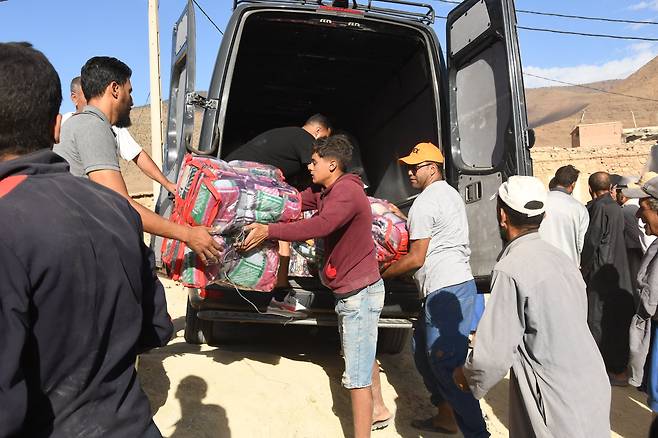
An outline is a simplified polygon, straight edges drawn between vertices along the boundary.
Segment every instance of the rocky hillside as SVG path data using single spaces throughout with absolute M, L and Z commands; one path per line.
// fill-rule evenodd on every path
M 602 93 L 580 87 L 546 87 L 526 90 L 529 124 L 535 129 L 537 137 L 536 146 L 570 146 L 570 133 L 573 128 L 582 118 L 585 123 L 593 123 L 620 120 L 626 129 L 634 126 L 633 113 L 638 126 L 658 126 L 658 58 L 655 58 L 626 79 L 585 84 L 590 87 L 602 89 L 616 94 Z M 623 96 L 621 94 L 641 97 L 654 100 L 645 100 Z

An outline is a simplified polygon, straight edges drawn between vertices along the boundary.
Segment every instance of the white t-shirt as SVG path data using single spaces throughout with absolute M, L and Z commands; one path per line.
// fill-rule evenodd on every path
M 139 155 L 142 151 L 141 147 L 134 139 L 127 128 L 118 128 L 112 125 L 112 130 L 114 131 L 119 154 L 124 160 L 131 161 Z M 72 115 L 76 112 L 67 112 L 62 117 L 62 126 Z
M 468 224 L 464 202 L 457 191 L 444 181 L 438 181 L 429 185 L 415 200 L 408 215 L 409 240 L 430 239 L 425 261 L 422 267 L 413 275 L 420 291 L 425 295 L 445 287 L 459 284 L 473 279 L 470 263 L 470 253 L 468 231 Z

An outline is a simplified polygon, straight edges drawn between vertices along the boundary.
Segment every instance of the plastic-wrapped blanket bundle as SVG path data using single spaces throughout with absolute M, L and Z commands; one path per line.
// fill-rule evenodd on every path
M 274 179 L 283 182 L 285 179 L 281 170 L 274 166 L 247 161 L 238 160 L 228 161 L 228 165 L 238 173 L 249 175 L 256 178 Z
M 380 199 L 369 197 L 373 218 L 372 231 L 375 244 L 377 260 L 382 268 L 387 267 L 408 252 L 409 236 L 406 221 L 394 214 L 391 208 L 391 204 L 387 201 Z
M 221 261 L 217 265 L 203 266 L 192 251 L 180 242 L 165 239 L 162 247 L 163 261 L 172 279 L 183 281 L 186 286 L 203 288 L 211 283 L 229 283 L 244 289 L 269 291 L 274 287 L 278 266 L 278 252 L 270 248 L 275 244 L 271 242 L 248 254 L 239 254 L 233 249 L 234 237 L 244 226 L 255 222 L 264 223 L 286 222 L 295 220 L 301 215 L 301 197 L 298 191 L 284 182 L 280 170 L 272 166 L 242 161 L 232 162 L 236 167 L 217 159 L 187 155 L 184 161 L 179 178 L 174 208 L 170 220 L 183 224 L 208 226 L 222 247 Z
M 238 253 L 235 249 L 236 240 L 235 235 L 227 236 L 215 235 L 214 239 L 220 244 L 220 256 L 217 263 L 204 266 L 193 251 L 186 249 L 184 255 L 180 280 L 187 287 L 198 287 L 202 285 L 216 284 L 228 286 L 236 286 L 242 289 L 250 289 L 258 291 L 271 291 L 275 285 L 279 264 L 278 245 L 271 241 L 267 241 L 258 248 L 246 253 Z
M 221 160 L 193 157 L 185 161 L 179 184 L 179 198 L 177 204 L 183 204 L 183 217 L 189 225 L 203 225 L 211 227 L 213 233 L 221 234 L 231 232 L 253 222 L 265 223 L 286 222 L 297 219 L 301 213 L 301 197 L 298 191 L 283 181 L 280 170 L 274 167 L 251 162 L 233 161 L 241 166 L 235 168 Z

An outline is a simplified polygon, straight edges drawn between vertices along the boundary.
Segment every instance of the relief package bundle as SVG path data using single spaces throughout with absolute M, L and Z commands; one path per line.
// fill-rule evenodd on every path
M 368 197 L 371 206 L 372 220 L 372 232 L 377 260 L 381 268 L 386 268 L 408 252 L 409 236 L 406 221 L 395 214 L 392 208 L 392 204 L 385 200 Z M 301 242 L 292 242 L 289 274 L 291 276 L 317 276 L 318 270 L 322 263 L 322 244 L 321 240 Z M 302 213 L 304 218 L 308 218 L 315 214 L 315 210 Z
M 271 291 L 275 286 L 279 263 L 278 245 L 272 241 L 267 241 L 258 248 L 245 253 L 238 253 L 235 249 L 236 235 L 214 235 L 214 240 L 220 244 L 220 255 L 216 263 L 205 265 L 200 261 L 195 253 L 187 248 L 185 249 L 180 280 L 185 285 L 189 287 L 199 287 L 199 285 L 218 284 L 228 286 L 236 286 L 242 289 L 249 289 L 257 291 Z
M 304 277 L 317 277 L 322 264 L 323 254 L 323 239 L 310 239 L 302 242 L 291 242 L 289 270 L 289 276 Z M 309 219 L 317 212 L 314 210 L 302 212 L 302 219 Z
M 392 210 L 392 206 L 388 201 L 376 198 L 368 197 L 370 202 L 373 219 L 372 229 L 376 252 L 376 256 L 381 268 L 385 268 L 399 259 L 408 252 L 409 236 L 406 221 L 395 214 Z
M 170 220 L 183 224 L 209 226 L 213 234 L 221 239 L 220 244 L 232 245 L 235 239 L 231 237 L 240 231 L 244 226 L 255 222 L 262 223 L 286 222 L 298 219 L 301 212 L 301 197 L 298 191 L 284 181 L 280 171 L 274 167 L 250 162 L 234 162 L 236 167 L 217 159 L 187 155 L 180 173 L 174 208 Z M 214 268 L 201 265 L 195 254 L 182 243 L 165 239 L 162 248 L 162 259 L 171 278 L 182 281 L 185 286 L 202 288 L 211 283 L 229 282 L 241 288 L 263 291 L 269 291 L 273 288 L 277 269 L 272 270 L 272 250 L 267 244 L 254 252 L 262 254 L 239 254 L 226 249 L 222 254 L 233 254 L 228 258 L 224 257 Z M 253 261 L 257 267 L 249 272 L 259 275 L 258 279 L 244 273 Z M 241 259 L 250 260 L 242 264 L 238 263 Z M 278 254 L 276 264 L 278 269 Z

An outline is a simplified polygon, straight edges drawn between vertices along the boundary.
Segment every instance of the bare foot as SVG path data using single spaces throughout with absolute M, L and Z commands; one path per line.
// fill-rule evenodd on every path
M 373 412 L 373 423 L 379 421 L 381 421 L 389 419 L 392 415 L 389 409 L 385 406 L 383 406 L 383 407 L 379 409 L 375 409 Z

